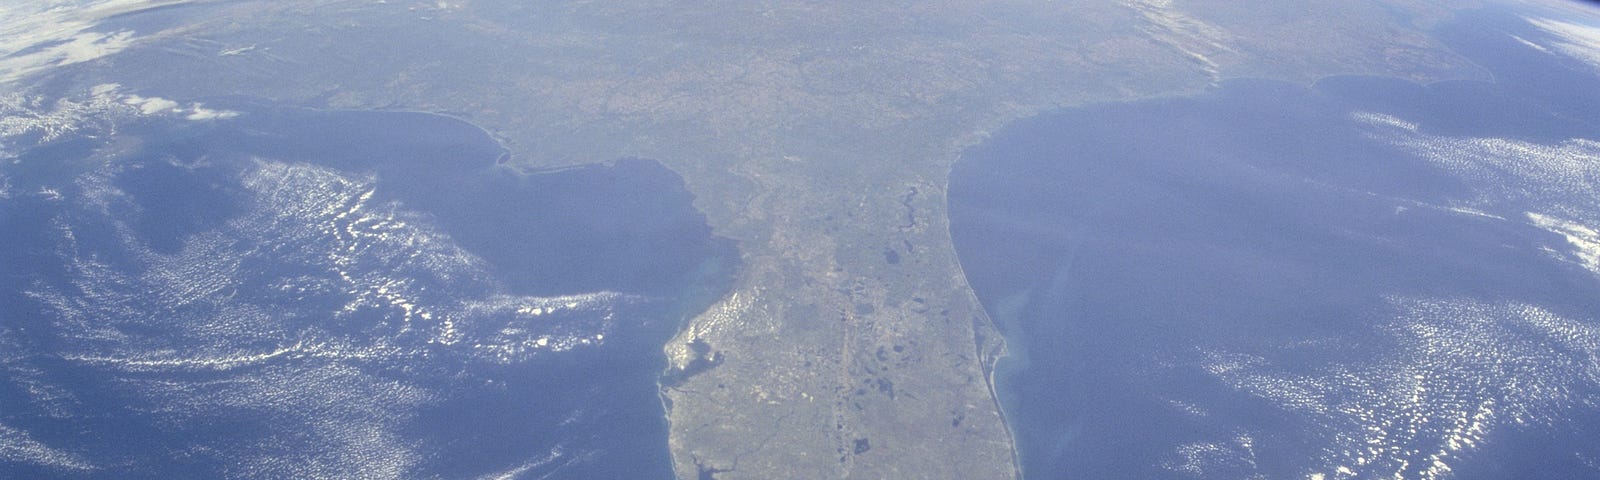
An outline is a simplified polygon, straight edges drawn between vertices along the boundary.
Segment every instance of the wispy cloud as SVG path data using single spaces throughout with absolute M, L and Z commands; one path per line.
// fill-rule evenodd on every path
M 1219 55 L 1238 54 L 1229 44 L 1233 36 L 1225 30 L 1188 15 L 1172 5 L 1172 0 L 1128 0 L 1125 5 L 1134 10 L 1147 22 L 1141 29 L 1157 41 L 1177 50 L 1200 64 L 1213 79 L 1221 79 L 1221 66 L 1212 57 Z
M 1547 46 L 1562 54 L 1583 62 L 1600 71 L 1600 26 L 1596 26 L 1543 18 L 1527 18 L 1529 23 L 1552 35 L 1555 39 Z
M 47 69 L 94 60 L 122 51 L 137 42 L 140 33 L 129 30 L 101 31 L 96 28 L 100 21 L 118 14 L 174 4 L 186 3 L 191 0 L 26 0 L 20 1 L 0 2 L 0 83 L 10 83 Z

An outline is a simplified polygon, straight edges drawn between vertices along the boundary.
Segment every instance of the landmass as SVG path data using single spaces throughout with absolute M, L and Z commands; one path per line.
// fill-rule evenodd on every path
M 1373 73 L 1422 80 L 1485 77 L 1477 68 L 1440 48 L 1425 31 L 1458 4 L 1439 1 L 1244 4 L 1224 1 L 1137 0 L 1121 2 L 576 2 L 440 2 L 206 3 L 164 8 L 158 14 L 208 19 L 145 34 L 119 54 L 53 71 L 54 81 L 86 90 L 112 79 L 131 91 L 207 96 L 252 95 L 313 107 L 420 110 L 453 115 L 486 128 L 512 151 L 508 163 L 536 170 L 629 157 L 655 158 L 681 174 L 716 233 L 738 241 L 744 264 L 731 291 L 709 310 L 689 319 L 663 351 L 670 364 L 660 384 L 679 478 L 1010 478 L 1018 475 L 1011 438 L 989 375 L 1005 344 L 967 284 L 948 235 L 945 177 L 963 149 L 1010 121 L 1063 106 L 1200 92 L 1228 77 L 1255 76 L 1305 82 L 1334 73 Z

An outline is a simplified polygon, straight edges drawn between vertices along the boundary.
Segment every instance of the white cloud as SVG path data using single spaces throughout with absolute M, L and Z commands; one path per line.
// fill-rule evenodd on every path
M 233 412 L 250 411 L 269 419 L 254 430 L 206 444 L 199 456 L 218 459 L 228 477 L 311 478 L 408 478 L 429 458 L 408 435 L 413 415 L 453 394 L 436 386 L 436 368 L 450 371 L 447 378 L 465 379 L 470 365 L 513 364 L 599 345 L 625 320 L 617 318 L 648 299 L 609 291 L 549 297 L 503 294 L 486 261 L 462 249 L 424 213 L 407 210 L 400 202 L 375 199 L 376 179 L 305 164 L 239 159 L 249 164 L 238 177 L 212 177 L 238 186 L 245 200 L 235 216 L 185 238 L 175 252 L 156 251 L 132 228 L 123 208 L 138 204 L 117 185 L 122 166 L 107 164 L 75 178 L 76 190 L 63 199 L 86 216 L 78 223 L 57 222 L 50 233 L 60 245 L 74 245 L 83 227 L 118 232 L 111 245 L 58 249 L 65 275 L 61 284 L 32 286 L 26 293 L 43 305 L 41 322 L 67 340 L 50 346 L 49 356 L 104 373 L 152 408 L 151 415 L 179 427 L 232 418 Z M 8 455 L 47 459 L 49 451 L 10 435 L 0 426 L 0 462 Z M 578 460 L 558 450 L 502 474 L 512 476 Z M 15 355 L 0 335 L 0 364 L 32 362 L 47 355 Z M 114 267 L 101 261 L 110 251 L 128 262 Z M 302 442 L 318 448 L 284 450 Z M 325 326 L 334 325 L 358 334 L 342 334 Z M 259 289 L 261 294 L 240 295 L 243 289 Z
M 189 108 L 188 113 L 185 118 L 192 121 L 201 121 L 232 118 L 238 116 L 239 112 L 227 110 L 217 110 L 206 108 L 200 103 L 193 103 Z
M 138 110 L 122 103 L 119 98 L 114 84 L 96 86 L 89 97 L 66 98 L 47 100 L 41 97 L 18 94 L 0 94 L 0 159 L 4 159 L 15 153 L 10 151 L 12 146 L 19 143 L 44 143 L 78 132 L 108 129 L 119 119 L 140 114 Z
M 1301 368 L 1283 368 L 1278 355 L 1299 356 L 1294 347 L 1260 354 L 1207 351 L 1201 365 L 1223 385 L 1270 403 L 1301 425 L 1303 440 L 1324 446 L 1310 458 L 1297 459 L 1310 478 L 1337 479 L 1366 478 L 1448 478 L 1458 458 L 1481 447 L 1494 431 L 1511 428 L 1559 428 L 1567 415 L 1591 411 L 1593 398 L 1582 392 L 1600 385 L 1600 365 L 1593 360 L 1600 351 L 1600 332 L 1591 319 L 1566 318 L 1532 305 L 1511 302 L 1488 303 L 1458 298 L 1431 299 L 1392 297 L 1379 331 L 1392 348 L 1369 356 Z M 1179 446 L 1166 466 L 1176 473 L 1199 476 L 1216 469 L 1240 468 L 1254 472 L 1254 451 L 1248 443 L 1217 441 Z
M 1583 225 L 1547 215 L 1529 212 L 1527 216 L 1534 225 L 1561 236 L 1566 239 L 1572 250 L 1564 254 L 1560 252 L 1553 252 L 1562 260 L 1576 263 L 1600 276 L 1600 233 L 1594 229 Z
M 117 83 L 107 83 L 92 87 L 88 93 L 50 100 L 43 97 L 16 93 L 0 93 L 0 161 L 12 159 L 28 146 L 46 143 L 72 135 L 92 135 L 115 132 L 118 123 L 141 116 L 163 116 L 195 121 L 213 121 L 231 119 L 242 114 L 236 111 L 210 108 L 199 102 L 183 103 L 165 98 L 125 93 Z M 0 198 L 17 193 L 0 181 Z
M 1419 128 L 1417 124 L 1403 120 L 1397 117 L 1391 115 L 1375 112 L 1358 112 L 1351 114 L 1351 118 L 1361 123 L 1373 126 L 1384 127 L 1390 127 L 1412 132 L 1417 132 Z
M 1421 133 L 1404 120 L 1380 114 L 1359 114 L 1357 118 L 1372 127 L 1369 131 L 1372 137 L 1404 149 L 1463 180 L 1476 194 L 1469 204 L 1457 208 L 1478 212 L 1525 213 L 1528 224 L 1563 236 L 1567 241 L 1564 251 L 1551 250 L 1558 257 L 1600 274 L 1600 218 L 1600 141 L 1578 138 L 1547 144 L 1512 139 L 1485 137 L 1454 137 Z
M 1231 389 L 1266 401 L 1297 423 L 1304 441 L 1324 447 L 1306 458 L 1288 459 L 1303 468 L 1303 478 L 1449 478 L 1458 459 L 1483 446 L 1495 431 L 1513 429 L 1560 429 L 1565 418 L 1595 412 L 1594 388 L 1600 388 L 1600 330 L 1593 317 L 1570 318 L 1540 306 L 1520 301 L 1396 296 L 1388 298 L 1388 308 L 1373 314 L 1381 343 L 1364 336 L 1360 342 L 1383 344 L 1383 350 L 1316 365 L 1303 362 L 1317 351 L 1359 349 L 1359 345 L 1297 346 L 1243 351 L 1236 349 L 1204 351 L 1201 363 L 1206 372 Z M 1374 139 L 1402 149 L 1460 179 L 1472 194 L 1450 210 L 1505 222 L 1521 222 L 1560 236 L 1542 247 L 1555 259 L 1600 273 L 1600 141 L 1582 138 L 1543 143 L 1506 138 L 1445 136 L 1425 133 L 1412 121 L 1381 113 L 1363 112 L 1351 115 Z M 1179 475 L 1214 477 L 1216 472 L 1256 472 L 1254 450 L 1220 437 L 1179 446 L 1167 456 L 1165 466 Z
M 158 97 L 150 97 L 148 98 L 136 95 L 129 95 L 123 98 L 123 103 L 139 108 L 141 112 L 146 115 L 151 115 L 175 111 L 179 109 L 179 104 L 174 101 Z
M 160 97 L 146 97 L 130 94 L 121 97 L 123 103 L 138 108 L 143 115 L 177 115 L 191 121 L 204 121 L 233 118 L 241 114 L 235 111 L 210 109 L 197 102 L 186 104 Z
M 1512 38 L 1523 45 L 1544 53 L 1553 53 L 1547 48 L 1541 45 L 1539 45 L 1520 36 L 1512 35 Z
M 122 51 L 137 42 L 138 37 L 135 31 L 96 31 L 96 26 L 101 20 L 118 14 L 185 2 L 190 0 L 33 0 L 0 2 L 0 83 L 8 83 L 48 69 L 94 60 Z
M 71 453 L 56 449 L 34 439 L 26 431 L 15 429 L 0 423 L 0 461 L 25 463 L 67 470 L 90 470 L 94 468 L 80 457 Z
M 1124 4 L 1139 14 L 1146 23 L 1139 28 L 1153 39 L 1178 51 L 1199 63 L 1213 79 L 1220 79 L 1221 68 L 1213 56 L 1238 54 L 1229 44 L 1234 39 L 1230 33 L 1214 25 L 1209 24 L 1189 15 L 1173 5 L 1171 0 L 1127 0 Z
M 1569 57 L 1585 62 L 1595 69 L 1600 71 L 1600 27 L 1558 20 L 1541 18 L 1527 18 L 1528 22 L 1557 38 L 1548 46 Z

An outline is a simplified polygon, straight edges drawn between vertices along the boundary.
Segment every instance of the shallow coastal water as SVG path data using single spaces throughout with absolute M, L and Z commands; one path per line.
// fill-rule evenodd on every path
M 951 175 L 952 234 L 969 280 L 1011 345 L 997 372 L 998 389 L 1028 478 L 1331 478 L 1391 476 L 1432 478 L 1452 469 L 1465 478 L 1499 478 L 1533 471 L 1548 476 L 1592 476 L 1598 457 L 1586 440 L 1598 431 L 1589 400 L 1600 394 L 1600 368 L 1585 360 L 1600 349 L 1600 271 L 1586 259 L 1596 244 L 1585 238 L 1600 219 L 1593 176 L 1600 143 L 1595 72 L 1580 63 L 1523 45 L 1510 36 L 1546 43 L 1558 40 L 1505 10 L 1467 15 L 1439 35 L 1497 75 L 1500 83 L 1448 82 L 1425 86 L 1386 77 L 1333 77 L 1308 88 L 1275 81 L 1234 79 L 1201 96 L 1073 108 L 1016 123 L 966 152 Z

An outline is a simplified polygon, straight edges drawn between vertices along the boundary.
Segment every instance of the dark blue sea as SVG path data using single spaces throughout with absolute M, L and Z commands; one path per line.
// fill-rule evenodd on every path
M 665 365 L 661 348 L 682 322 L 720 296 L 739 257 L 731 241 L 714 236 L 677 175 L 653 160 L 632 159 L 544 172 L 523 171 L 491 135 L 464 121 L 422 113 L 306 110 L 243 98 L 206 99 L 206 108 L 237 113 L 231 118 L 197 121 L 169 117 L 126 118 L 109 127 L 36 142 L 6 169 L 10 194 L 0 200 L 0 426 L 22 449 L 0 458 L 0 478 L 671 478 L 666 427 L 657 384 Z
M 964 153 L 950 177 L 951 230 L 968 279 L 1007 339 L 1010 354 L 998 364 L 997 385 L 1028 478 L 1592 478 L 1599 476 L 1600 394 L 1600 263 L 1592 261 L 1600 243 L 1600 67 L 1559 54 L 1561 37 L 1528 18 L 1600 25 L 1596 16 L 1567 18 L 1557 11 L 1496 9 L 1471 12 L 1437 31 L 1438 38 L 1494 75 L 1494 82 L 1456 81 L 1422 85 L 1395 78 L 1348 76 L 1326 78 L 1309 87 L 1270 80 L 1230 79 L 1205 95 L 1071 108 L 1015 123 Z

